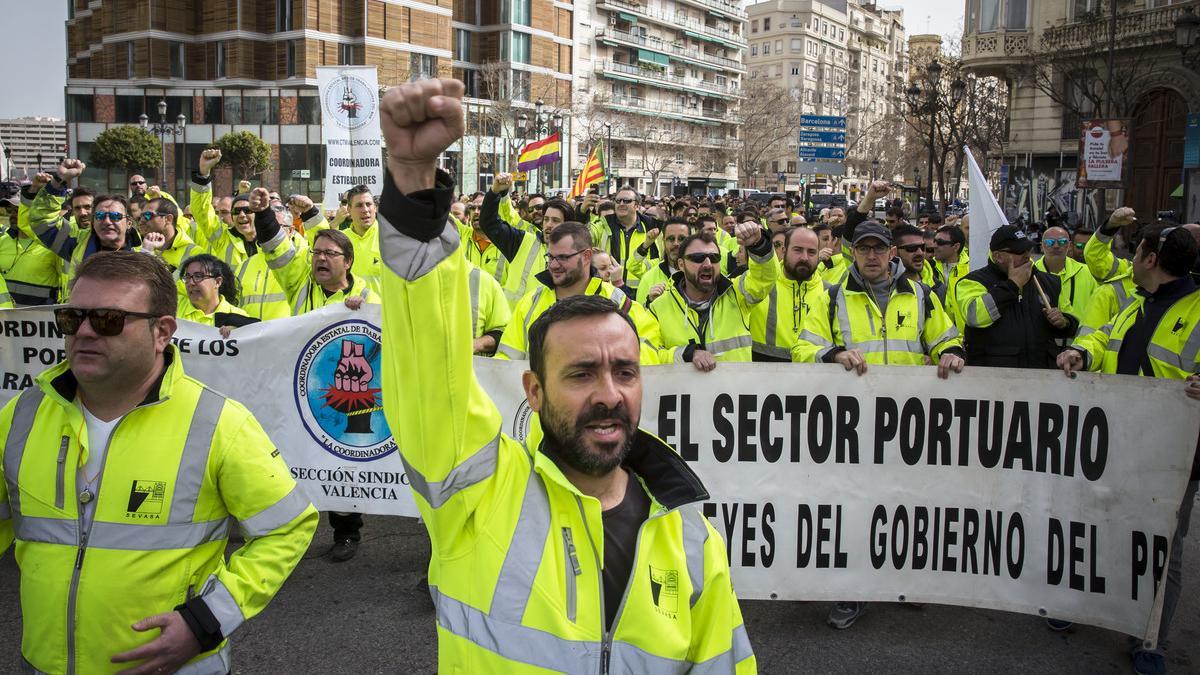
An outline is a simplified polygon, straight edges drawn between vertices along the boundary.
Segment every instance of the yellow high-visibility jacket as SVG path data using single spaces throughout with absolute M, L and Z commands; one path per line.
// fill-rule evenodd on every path
M 527 359 L 528 331 L 533 322 L 555 303 L 557 299 L 548 270 L 544 271 L 535 278 L 540 282 L 537 288 L 530 291 L 514 308 L 510 319 L 501 337 L 496 354 L 497 358 L 516 360 Z M 641 343 L 642 361 L 644 365 L 654 365 L 658 363 L 662 343 L 659 326 L 653 315 L 640 305 L 629 298 L 623 291 L 593 276 L 583 293 L 589 295 L 600 295 L 608 298 L 618 305 L 634 322 Z
M 1148 360 L 1155 378 L 1184 379 L 1200 371 L 1200 289 L 1193 292 L 1176 301 L 1167 309 L 1155 328 L 1147 350 Z M 1085 335 L 1078 336 L 1072 346 L 1084 352 L 1086 369 L 1096 372 L 1116 373 L 1121 346 L 1127 332 L 1135 323 L 1146 300 L 1143 294 L 1137 293 L 1127 307 L 1110 323 Z
M 470 272 L 469 280 L 473 333 L 475 339 L 489 333 L 502 332 L 511 319 L 511 312 L 501 286 L 491 275 L 474 265 Z M 499 336 L 497 336 L 497 346 L 499 343 Z
M 818 274 L 813 273 L 807 281 L 797 282 L 781 273 L 765 302 L 757 303 L 750 314 L 750 328 L 753 341 L 753 358 L 759 361 L 792 361 L 794 347 L 803 328 L 805 318 L 813 306 L 822 300 L 818 296 L 824 296 L 829 286 Z
M 633 477 L 650 494 L 652 511 L 639 530 L 633 568 L 618 615 L 607 629 L 602 578 L 603 524 L 600 501 L 579 491 L 543 452 L 503 433 L 505 422 L 476 379 L 470 350 L 469 263 L 458 253 L 458 231 L 445 223 L 453 182 L 441 172 L 435 190 L 418 193 L 419 204 L 396 190 L 386 176 L 380 223 L 385 274 L 383 284 L 383 395 L 388 423 L 395 432 L 407 475 L 433 544 L 428 578 L 436 609 L 440 673 L 596 673 L 694 672 L 753 673 L 756 665 L 731 583 L 723 540 L 697 509 L 709 497 L 696 476 L 669 446 L 645 432 L 638 432 L 627 460 Z
M 267 435 L 247 409 L 186 375 L 174 346 L 168 348 L 166 367 L 156 390 L 118 422 L 110 437 L 95 497 L 95 517 L 86 533 L 80 510 L 77 468 L 85 464 L 89 450 L 87 426 L 76 400 L 77 384 L 65 361 L 39 375 L 36 385 L 8 403 L 0 414 L 0 555 L 14 542 L 20 574 L 24 659 L 29 669 L 49 673 L 112 673 L 132 664 L 110 664 L 109 657 L 151 642 L 158 632 L 137 633 L 130 626 L 145 617 L 202 602 L 220 623 L 220 641 L 190 661 L 188 673 L 226 673 L 230 668 L 230 647 L 225 637 L 267 605 L 309 546 L 319 515 L 299 490 Z M 231 518 L 239 522 L 247 541 L 226 563 L 225 552 Z
M 765 246 L 760 242 L 758 251 L 748 251 L 748 272 L 731 281 L 723 275 L 717 276 L 716 293 L 711 303 L 708 322 L 702 326 L 699 315 L 689 304 L 684 293 L 684 272 L 677 272 L 668 289 L 650 304 L 650 311 L 658 320 L 665 349 L 661 353 L 660 362 L 665 363 L 690 361 L 692 353 L 697 349 L 709 351 L 718 361 L 751 362 L 753 340 L 750 328 L 750 316 L 754 306 L 767 299 L 780 274 L 780 265 L 764 233 Z
M 266 264 L 286 293 L 292 315 L 297 316 L 331 304 L 341 303 L 348 297 L 359 295 L 368 303 L 380 304 L 379 297 L 364 280 L 348 272 L 350 286 L 331 294 L 326 294 L 322 287 L 312 278 L 310 262 L 306 254 L 307 250 L 300 247 L 301 238 L 292 239 L 281 228 L 272 239 L 262 244 L 262 249 L 265 254 Z
M 206 313 L 196 307 L 186 300 L 178 305 L 177 314 L 178 318 L 201 324 L 215 326 L 215 314 L 220 313 L 248 316 L 247 312 L 240 307 L 230 304 L 226 299 L 221 298 L 216 308 L 210 313 Z
M 1063 270 L 1057 273 L 1062 285 L 1060 292 L 1060 306 L 1062 310 L 1080 318 L 1087 316 L 1087 311 L 1097 286 L 1097 282 L 1086 265 L 1067 256 Z M 1034 263 L 1034 267 L 1043 272 L 1047 271 L 1043 257 Z
M 25 233 L 28 229 L 29 208 L 33 200 L 22 190 L 18 214 L 18 221 L 8 233 L 0 232 L 0 274 L 7 282 L 15 304 L 22 305 L 55 304 L 61 282 L 63 262 L 54 252 Z
M 881 312 L 871 293 L 855 271 L 851 272 L 845 284 L 832 286 L 826 294 L 813 294 L 813 305 L 805 318 L 804 327 L 793 352 L 795 360 L 807 362 L 830 362 L 838 351 L 859 349 L 868 364 L 924 365 L 927 357 L 935 362 L 948 350 L 955 350 L 962 356 L 962 338 L 937 296 L 925 285 L 897 275 L 899 264 L 893 264 L 894 276 L 886 306 L 886 318 Z

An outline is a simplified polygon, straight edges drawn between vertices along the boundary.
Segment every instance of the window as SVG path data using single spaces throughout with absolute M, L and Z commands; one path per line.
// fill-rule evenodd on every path
M 414 81 L 432 78 L 436 76 L 437 70 L 437 56 L 414 53 L 410 55 L 410 81 Z
M 795 63 L 791 64 L 791 75 L 800 75 L 800 65 Z
M 501 4 L 501 23 L 511 23 L 529 26 L 531 13 L 530 6 L 532 0 L 504 0 Z
M 279 99 L 275 97 L 255 96 L 243 96 L 241 104 L 241 124 L 278 124 L 278 117 Z
M 757 44 L 753 44 L 752 46 L 751 44 L 751 56 L 757 56 L 758 54 L 758 46 Z
M 316 125 L 321 123 L 320 112 L 320 101 L 319 97 L 313 96 L 298 96 L 297 108 L 298 120 L 301 124 L 312 124 Z
M 126 43 L 127 79 L 133 80 L 136 76 L 135 59 L 135 45 L 133 41 L 132 41 Z
M 512 33 L 512 50 L 511 61 L 519 63 L 530 63 L 530 49 L 531 35 L 523 33 Z
M 217 79 L 226 77 L 226 44 L 223 40 L 215 43 L 215 76 Z
M 768 42 L 763 43 L 762 54 L 766 55 L 770 54 L 771 44 L 768 40 Z
M 778 173 L 779 171 L 779 161 L 774 159 L 771 163 L 771 169 L 772 173 Z
M 845 36 L 844 29 L 839 29 L 839 38 L 838 36 L 839 41 L 843 41 L 845 40 Z
M 75 94 L 68 94 L 66 104 L 67 120 L 70 122 L 94 122 L 94 101 L 92 96 Z
M 778 64 L 775 67 L 775 76 L 777 77 L 782 76 L 782 65 Z
M 362 45 L 342 44 L 339 47 L 339 65 L 362 65 L 364 61 L 363 56 L 364 47 Z
M 764 32 L 770 30 L 771 22 L 770 16 L 763 19 L 763 28 Z
M 454 58 L 459 61 L 470 61 L 470 32 L 463 29 L 454 29 Z
M 979 0 L 979 32 L 983 33 L 996 31 L 999 23 L 1000 0 Z
M 1071 0 L 1071 10 L 1070 19 L 1073 21 L 1080 21 L 1084 16 L 1097 11 L 1098 0 Z
M 292 0 L 276 0 L 276 32 L 292 31 L 293 27 Z
M 1012 30 L 1024 30 L 1029 28 L 1028 21 L 1028 0 L 1007 0 L 1007 11 L 1005 25 L 1006 28 Z
M 296 40 L 289 40 L 285 42 L 285 57 L 286 77 L 294 77 L 296 74 Z
M 817 80 L 817 69 L 816 65 L 812 64 L 807 64 L 805 70 L 806 78 L 810 80 Z
M 776 53 L 783 53 L 783 44 L 782 40 L 775 40 L 775 49 Z
M 169 42 L 170 62 L 170 77 L 174 79 L 183 79 L 185 76 L 185 59 L 184 44 L 181 42 Z
M 758 31 L 758 20 L 756 19 L 751 21 L 751 33 L 757 33 Z
M 222 119 L 224 124 L 242 124 L 242 119 L 241 111 L 242 109 L 242 102 L 240 96 L 224 96 L 223 101 Z
M 794 53 L 802 51 L 802 40 L 798 38 L 792 38 L 790 41 L 789 50 Z

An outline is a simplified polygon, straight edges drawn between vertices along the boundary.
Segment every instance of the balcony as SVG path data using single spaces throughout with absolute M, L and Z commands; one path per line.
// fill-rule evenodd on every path
M 638 34 L 610 27 L 601 29 L 596 32 L 596 39 L 609 42 L 644 47 L 699 64 L 739 72 L 745 72 L 745 66 L 738 61 L 689 49 L 652 37 L 645 37 Z
M 742 35 L 693 20 L 681 14 L 668 14 L 646 8 L 641 4 L 627 0 L 599 0 L 598 9 L 621 13 L 626 13 L 656 22 L 662 25 L 694 33 L 692 37 L 744 50 L 748 48 L 748 43 Z
M 1173 43 L 1175 34 L 1175 21 L 1184 12 L 1185 6 L 1177 5 L 1139 11 L 1120 12 L 1117 17 L 1116 36 L 1116 46 L 1118 50 L 1133 47 Z M 1046 29 L 1043 34 L 1046 41 L 1065 50 L 1073 51 L 1096 50 L 1107 44 L 1109 20 L 1106 15 L 1100 16 L 1079 17 L 1081 20 Z
M 682 92 L 729 99 L 739 98 L 739 91 L 736 84 L 719 84 L 714 82 L 668 74 L 665 69 L 660 70 L 643 65 L 628 64 L 611 61 L 601 61 L 596 64 L 595 72 L 614 79 L 638 83 L 645 83 Z
M 682 0 L 693 5 L 713 12 L 717 14 L 731 19 L 744 20 L 748 18 L 747 12 L 737 4 L 720 0 Z
M 705 124 L 716 124 L 724 122 L 735 122 L 735 116 L 732 111 L 726 111 L 704 110 L 702 106 L 694 107 L 661 100 L 649 100 L 638 97 L 614 96 L 610 98 L 597 97 L 596 102 L 607 107 L 623 111 L 677 119 L 684 121 Z
M 964 36 L 962 42 L 962 60 L 964 68 L 984 76 L 1004 76 L 1007 68 L 1011 66 L 1021 66 L 1027 64 L 1031 49 L 1033 38 L 1029 31 L 1002 31 Z

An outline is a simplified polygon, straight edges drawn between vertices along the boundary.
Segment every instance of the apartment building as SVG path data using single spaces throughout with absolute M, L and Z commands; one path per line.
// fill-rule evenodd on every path
M 322 140 L 315 68 L 330 65 L 377 65 L 381 86 L 427 77 L 458 77 L 467 84 L 469 123 L 480 131 L 446 154 L 446 168 L 455 172 L 463 190 L 474 190 L 497 170 L 509 170 L 518 110 L 530 109 L 540 97 L 550 111 L 570 106 L 572 6 L 556 0 L 503 0 L 485 4 L 464 0 L 71 0 L 66 26 L 68 39 L 67 124 L 70 151 L 86 160 L 91 142 L 109 126 L 135 124 L 143 113 L 158 122 L 158 101 L 167 102 L 167 122 L 182 114 L 188 122 L 181 135 L 168 135 L 165 166 L 148 168 L 163 185 L 182 192 L 199 151 L 226 132 L 248 130 L 272 146 L 272 167 L 262 179 L 282 191 L 321 194 Z M 125 173 L 88 168 L 84 182 L 113 190 L 125 190 Z M 217 190 L 230 190 L 228 173 L 217 173 Z M 505 119 L 499 119 L 493 101 L 502 99 Z
M 741 57 L 747 45 L 744 33 L 746 14 L 737 2 L 722 0 L 597 0 L 594 4 L 576 5 L 576 106 L 580 122 L 574 153 L 579 165 L 595 143 L 602 140 L 610 145 L 609 164 L 614 176 L 613 185 L 633 185 L 646 194 L 664 195 L 670 192 L 708 193 L 736 186 L 737 118 L 735 114 L 744 68 Z
M 860 134 L 879 134 L 884 121 L 897 115 L 896 94 L 903 89 L 905 78 L 905 42 L 902 12 L 850 0 L 771 0 L 749 6 L 749 49 L 746 62 L 750 78 L 764 78 L 777 83 L 800 102 L 803 114 L 845 116 L 847 120 L 848 155 L 845 177 L 816 177 L 852 197 L 863 189 L 870 178 L 871 144 L 855 143 Z M 799 129 L 778 156 L 761 165 L 758 180 L 767 187 L 797 190 L 805 166 L 798 162 Z M 890 145 L 898 146 L 904 135 L 891 133 Z M 779 185 L 778 175 L 783 174 L 785 180 Z
M 66 123 L 63 119 L 44 117 L 24 117 L 22 118 L 0 120 L 0 142 L 5 147 L 8 163 L 17 177 L 32 176 L 38 169 L 54 166 L 66 151 Z

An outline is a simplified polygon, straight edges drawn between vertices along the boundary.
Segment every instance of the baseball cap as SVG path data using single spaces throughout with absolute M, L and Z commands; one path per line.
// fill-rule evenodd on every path
M 992 251 L 1002 251 L 1020 254 L 1030 250 L 1036 245 L 1025 233 L 1016 227 L 1011 225 L 998 228 L 992 235 L 989 248 Z
M 855 228 L 854 233 L 854 237 L 851 243 L 855 245 L 861 241 L 868 238 L 875 238 L 890 246 L 892 242 L 891 234 L 886 228 L 875 221 L 866 221 Z
M 0 205 L 14 207 L 20 207 L 20 198 L 16 195 L 12 195 L 0 199 Z

